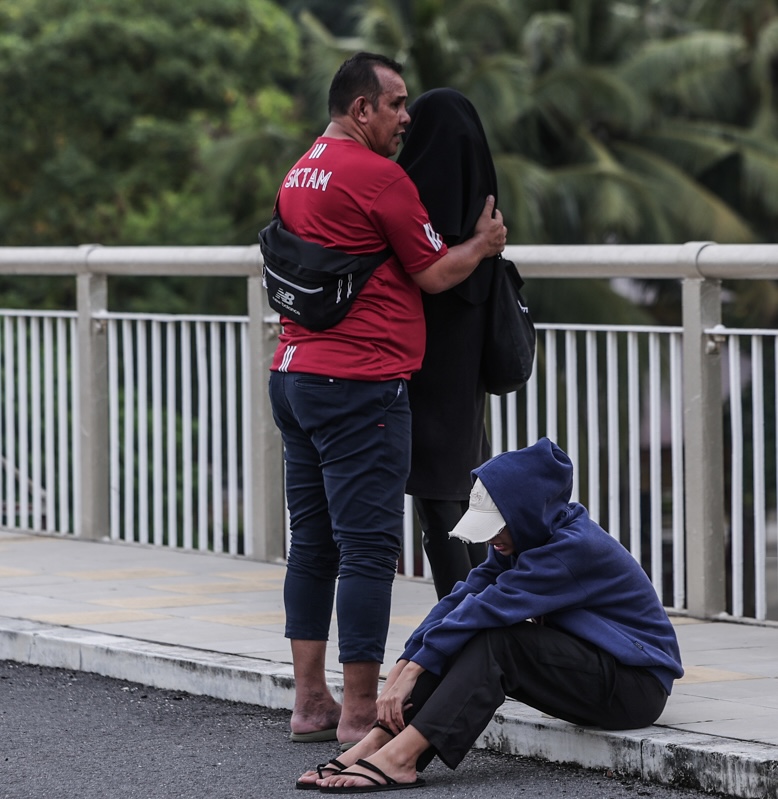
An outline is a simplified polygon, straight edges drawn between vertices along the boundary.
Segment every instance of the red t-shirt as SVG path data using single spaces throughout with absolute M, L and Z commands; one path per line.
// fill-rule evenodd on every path
M 425 328 L 420 290 L 409 275 L 427 269 L 448 251 L 445 244 L 432 228 L 415 186 L 400 166 L 355 141 L 320 137 L 288 174 L 278 195 L 277 208 L 285 227 L 303 239 L 354 254 L 372 253 L 390 247 L 394 254 L 377 269 L 356 298 L 347 316 L 337 325 L 321 332 L 311 331 L 282 315 L 283 331 L 270 369 L 279 371 L 302 372 L 360 380 L 386 380 L 409 376 L 420 368 L 425 346 Z

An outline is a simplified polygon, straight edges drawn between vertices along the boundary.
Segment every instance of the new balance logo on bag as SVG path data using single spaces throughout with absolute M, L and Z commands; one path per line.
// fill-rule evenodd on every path
M 285 306 L 291 307 L 294 304 L 295 296 L 292 292 L 284 291 L 281 287 L 276 291 L 275 298 L 274 296 L 275 301 Z

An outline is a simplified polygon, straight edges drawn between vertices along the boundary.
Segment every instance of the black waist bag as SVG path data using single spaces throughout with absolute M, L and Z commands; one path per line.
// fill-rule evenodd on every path
M 270 307 L 312 331 L 320 331 L 336 325 L 344 318 L 358 293 L 378 266 L 388 259 L 391 249 L 365 255 L 354 255 L 302 240 L 284 228 L 278 216 L 274 216 L 270 224 L 259 232 L 260 247 L 264 258 L 263 279 Z

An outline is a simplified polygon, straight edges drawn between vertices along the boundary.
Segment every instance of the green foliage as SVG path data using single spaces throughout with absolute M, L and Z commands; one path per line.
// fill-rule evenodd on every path
M 381 0 L 314 0 L 192 0 L 183 4 L 162 0 L 3 0 L 0 17 L 0 244 L 251 244 L 271 214 L 275 194 L 286 170 L 327 123 L 327 91 L 332 75 L 344 58 L 359 49 L 377 50 L 402 61 L 411 97 L 436 86 L 455 86 L 470 97 L 482 117 L 498 166 L 501 205 L 514 243 L 672 243 L 701 238 L 726 242 L 774 241 L 778 196 L 777 104 L 778 0 Z M 209 290 L 183 282 L 165 288 L 164 310 L 195 304 L 239 308 L 244 304 L 228 285 Z M 147 307 L 145 281 L 130 281 L 114 294 L 119 307 Z M 17 301 L 26 294 L 5 280 L 0 290 Z
M 293 22 L 269 0 L 189 0 L 184 4 L 155 0 L 5 0 L 0 18 L 0 165 L 0 241 L 6 245 L 75 244 L 95 240 L 105 244 L 140 243 L 180 243 L 179 235 L 194 244 L 232 237 L 229 216 L 209 205 L 202 156 L 205 143 L 228 134 L 231 115 L 240 98 L 245 103 L 267 85 L 292 79 L 298 67 L 299 44 Z M 206 226 L 191 223 L 197 215 L 210 220 Z M 171 209 L 175 218 L 164 218 Z
M 355 13 L 352 3 L 341 0 L 278 0 L 278 5 L 296 18 L 305 13 L 313 13 L 329 31 L 338 36 L 348 35 L 353 27 L 355 17 Z
M 283 154 L 300 130 L 296 107 L 287 90 L 300 71 L 300 42 L 294 21 L 270 0 L 134 0 L 5 0 L 0 8 L 0 211 L 0 245 L 76 245 L 90 241 L 108 245 L 183 245 L 255 243 L 257 231 L 269 213 L 284 167 Z M 139 310 L 157 301 L 156 310 L 242 311 L 245 291 L 233 284 L 209 296 L 196 281 L 164 281 L 152 290 L 153 281 L 128 281 L 113 292 L 112 308 Z M 37 284 L 0 280 L 5 304 L 30 305 L 45 285 L 46 306 L 70 306 L 72 292 L 49 280 L 37 279 Z
M 741 68 L 748 56 L 745 39 L 741 35 L 718 32 L 702 31 L 685 36 L 664 40 L 648 42 L 618 68 L 618 74 L 644 98 L 666 115 L 728 121 L 747 118 L 748 87 Z

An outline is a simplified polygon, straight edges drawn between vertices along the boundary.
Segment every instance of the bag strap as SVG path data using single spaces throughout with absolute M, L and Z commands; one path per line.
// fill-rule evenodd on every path
M 292 266 L 302 265 L 310 269 L 316 269 L 331 274 L 338 274 L 363 270 L 372 272 L 390 257 L 393 251 L 390 247 L 377 252 L 358 255 L 331 248 L 315 243 L 306 241 L 287 230 L 276 212 L 268 225 L 260 231 L 259 237 L 264 257 L 268 251 L 273 259 Z

